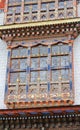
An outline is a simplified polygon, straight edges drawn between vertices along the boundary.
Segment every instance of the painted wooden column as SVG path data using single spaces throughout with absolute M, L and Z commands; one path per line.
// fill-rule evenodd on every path
M 32 21 L 32 5 L 30 5 L 30 9 L 29 16 L 29 20 Z
M 66 1 L 64 1 L 64 17 L 67 18 L 67 12 Z
M 40 14 L 41 10 L 41 0 L 38 0 L 38 11 L 37 16 L 39 21 L 40 19 L 40 18 L 41 12 Z
M 49 2 L 47 5 L 47 21 L 49 18 Z
M 8 0 L 6 0 L 5 4 L 4 13 L 5 13 L 4 20 L 4 24 L 8 23 L 7 22 L 7 18 L 8 6 Z
M 76 17 L 77 17 L 77 1 L 75 0 L 73 0 L 73 16 Z
M 55 17 L 57 20 L 58 16 L 58 0 L 55 0 Z
M 24 15 L 24 0 L 22 0 L 21 7 L 21 22 L 23 22 L 23 21 L 24 17 L 23 19 Z
M 15 23 L 15 12 L 16 12 L 15 8 L 13 8 L 13 23 Z

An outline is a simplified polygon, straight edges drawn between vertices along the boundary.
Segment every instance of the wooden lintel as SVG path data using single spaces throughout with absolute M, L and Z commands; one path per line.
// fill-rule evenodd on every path
M 39 113 L 46 112 L 53 112 L 54 113 L 58 111 L 62 111 L 60 112 L 63 113 L 69 111 L 74 111 L 74 113 L 79 112 L 80 112 L 80 105 L 78 106 L 63 106 L 59 107 L 61 106 L 57 107 L 53 107 L 47 108 L 48 107 L 44 108 L 32 108 L 26 109 L 28 108 L 24 109 L 12 109 L 0 110 L 0 116 L 1 114 L 4 115 L 8 115 L 10 113 L 14 115 L 17 113 L 17 114 L 21 112 L 28 114 L 27 113 L 35 112 Z

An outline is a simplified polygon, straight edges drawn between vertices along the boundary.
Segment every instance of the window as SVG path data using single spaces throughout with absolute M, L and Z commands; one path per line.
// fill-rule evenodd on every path
M 66 5 L 69 9 L 69 7 L 73 7 L 73 0 L 68 0 L 66 1 Z
M 21 6 L 16 6 L 15 9 L 15 13 L 17 14 L 21 13 Z
M 31 0 L 24 0 L 24 2 L 29 2 Z
M 49 10 L 51 10 L 55 9 L 55 2 L 50 2 L 49 5 Z
M 9 3 L 16 2 L 21 2 L 23 0 L 9 0 Z
M 27 61 L 27 48 L 19 47 L 17 48 L 12 49 L 11 62 L 11 68 L 10 79 L 10 83 L 12 83 L 16 84 L 17 80 L 18 79 L 20 83 L 26 83 L 26 75 Z
M 38 10 L 38 5 L 37 4 L 33 4 L 32 7 L 32 12 L 37 12 Z
M 47 3 L 42 3 L 41 6 L 41 11 L 46 11 L 47 9 Z
M 8 7 L 8 14 L 13 14 L 13 7 Z
M 13 3 L 15 1 L 13 0 L 9 0 L 8 3 Z
M 34 2 L 38 0 L 36 0 L 24 0 L 24 2 Z
M 51 89 L 53 89 L 58 92 L 55 93 L 59 95 L 61 92 L 62 94 L 63 88 L 62 86 L 64 86 L 64 90 L 65 90 L 64 92 L 65 94 L 68 88 L 69 91 L 70 89 L 70 74 L 71 76 L 70 66 L 71 60 L 70 62 L 69 47 L 67 44 L 58 43 L 60 44 L 53 45 L 51 48 L 51 79 L 53 83 L 51 85 Z M 66 90 L 66 88 L 68 85 L 68 87 Z M 57 87 L 54 86 L 57 85 Z M 56 94 L 55 98 L 57 96 Z M 66 86 L 66 82 L 67 84 Z M 64 85 L 63 84 L 64 82 Z M 53 95 L 54 97 L 54 94 Z
M 45 43 L 44 45 L 40 44 L 34 46 L 33 44 L 30 48 L 21 46 L 16 47 L 11 49 L 10 66 L 9 72 L 8 79 L 9 77 L 8 87 L 9 91 L 8 92 L 8 100 L 11 101 L 11 100 L 15 101 L 16 95 L 18 95 L 18 101 L 24 101 L 26 100 L 30 102 L 35 101 L 46 101 L 46 99 L 51 100 L 63 100 L 64 96 L 65 95 L 66 95 L 66 99 L 70 99 L 72 86 L 72 46 L 70 46 L 66 43 L 62 43 L 62 42 L 55 44 L 51 44 L 49 48 Z
M 14 2 L 21 2 L 23 0 L 17 0 Z
M 48 54 L 47 47 L 46 46 L 38 45 L 40 46 L 33 47 L 32 50 L 31 66 L 31 67 L 33 71 L 31 73 L 31 81 L 33 81 L 33 80 L 37 82 L 37 81 L 39 77 L 41 81 L 47 81 L 47 71 L 45 71 L 45 68 L 47 70 L 47 58 Z M 36 72 L 34 72 L 35 69 Z
M 25 5 L 24 8 L 24 13 L 29 13 L 30 11 L 30 5 Z
M 59 8 L 64 8 L 64 1 L 59 1 Z

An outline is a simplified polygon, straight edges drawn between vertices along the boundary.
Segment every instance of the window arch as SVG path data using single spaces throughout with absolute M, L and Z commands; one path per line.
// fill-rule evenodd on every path
M 41 18 L 42 20 L 46 20 L 46 15 L 42 15 Z

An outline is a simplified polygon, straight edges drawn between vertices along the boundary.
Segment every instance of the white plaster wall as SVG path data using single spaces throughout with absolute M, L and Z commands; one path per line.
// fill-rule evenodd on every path
M 0 25 L 3 25 L 4 21 L 4 12 L 1 11 L 0 14 Z
M 74 57 L 74 84 L 75 98 L 75 103 L 76 105 L 80 105 L 80 35 L 75 39 L 74 43 L 73 48 L 74 53 L 73 51 Z
M 0 39 L 0 109 L 5 109 L 6 107 L 4 103 L 4 99 L 5 85 L 6 71 L 7 63 L 7 47 L 5 42 Z M 4 23 L 4 11 L 3 13 L 1 9 L 0 12 L 0 25 L 3 25 Z
M 1 40 L 0 41 L 0 109 L 5 109 L 6 107 L 4 104 L 4 98 L 5 86 L 6 74 L 7 60 L 7 48 L 6 43 Z

